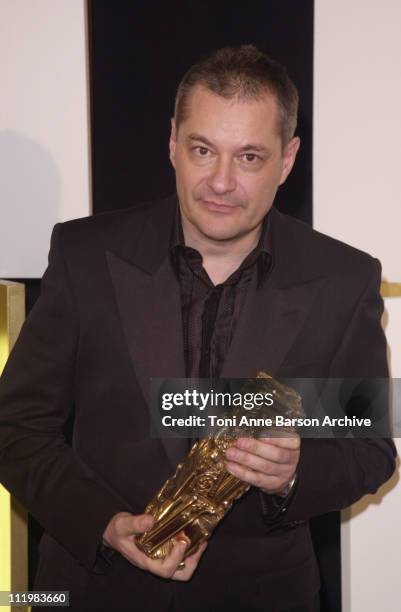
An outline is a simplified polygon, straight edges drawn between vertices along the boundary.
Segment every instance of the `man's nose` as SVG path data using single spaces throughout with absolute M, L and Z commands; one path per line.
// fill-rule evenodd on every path
M 215 163 L 208 178 L 208 184 L 213 191 L 217 194 L 223 194 L 229 192 L 234 191 L 236 187 L 235 169 L 232 160 L 228 159 L 223 159 L 219 158 Z

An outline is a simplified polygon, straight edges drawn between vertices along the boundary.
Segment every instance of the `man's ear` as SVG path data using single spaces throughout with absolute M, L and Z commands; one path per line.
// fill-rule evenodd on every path
M 295 161 L 297 153 L 299 149 L 300 145 L 300 137 L 294 137 L 286 146 L 283 155 L 283 163 L 282 172 L 280 180 L 280 185 L 284 183 L 291 171 Z
M 176 125 L 174 117 L 171 120 L 171 131 L 169 143 L 169 154 L 170 160 L 174 168 L 175 168 L 175 160 L 176 138 Z

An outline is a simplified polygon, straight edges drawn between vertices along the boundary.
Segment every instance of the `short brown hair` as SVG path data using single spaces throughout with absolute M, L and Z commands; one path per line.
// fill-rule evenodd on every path
M 283 66 L 260 51 L 253 45 L 248 44 L 235 48 L 227 47 L 215 51 L 192 66 L 183 77 L 178 87 L 175 102 L 175 120 L 177 129 L 187 116 L 188 112 L 188 97 L 191 90 L 195 85 L 203 85 L 212 92 L 227 99 L 238 97 L 238 99 L 260 99 L 266 91 L 274 95 L 277 101 L 279 113 L 279 123 L 278 128 L 283 148 L 290 141 L 294 134 L 297 124 L 298 102 L 298 91 Z

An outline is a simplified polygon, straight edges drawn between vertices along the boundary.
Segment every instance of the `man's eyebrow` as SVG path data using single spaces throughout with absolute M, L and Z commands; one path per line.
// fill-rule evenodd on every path
M 208 146 L 213 148 L 214 145 L 206 138 L 203 136 L 199 134 L 195 133 L 191 133 L 187 136 L 186 140 L 191 142 L 194 141 L 201 142 Z
M 250 151 L 257 152 L 267 155 L 271 155 L 272 151 L 263 145 L 259 144 L 254 144 L 250 143 L 245 145 L 238 150 L 238 152 L 243 153 Z M 195 133 L 190 133 L 186 139 L 189 143 L 194 141 L 203 143 L 209 147 L 214 148 L 213 143 L 203 136 L 199 134 Z
M 267 155 L 271 155 L 272 151 L 263 145 L 257 144 L 247 144 L 239 149 L 240 152 L 248 152 L 246 151 L 259 152 Z

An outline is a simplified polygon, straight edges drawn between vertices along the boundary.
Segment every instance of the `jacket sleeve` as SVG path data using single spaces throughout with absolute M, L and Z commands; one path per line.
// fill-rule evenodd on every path
M 354 438 L 314 439 L 306 438 L 301 440 L 301 450 L 296 487 L 291 497 L 281 510 L 270 517 L 272 522 L 281 518 L 281 522 L 288 523 L 305 520 L 315 516 L 343 509 L 360 499 L 363 495 L 376 492 L 379 487 L 390 478 L 395 469 L 396 450 L 391 438 Z M 383 302 L 379 292 L 381 275 L 381 267 L 378 260 L 371 260 L 372 264 L 370 275 L 331 364 L 329 377 L 360 380 L 387 379 L 388 375 L 386 340 L 381 325 L 381 318 L 383 311 Z M 265 520 L 269 524 L 269 515 Z
M 115 513 L 128 509 L 126 503 L 91 471 L 74 452 L 73 448 L 66 442 L 63 432 L 67 421 L 73 412 L 75 359 L 79 335 L 79 318 L 63 257 L 62 242 L 63 224 L 57 224 L 53 230 L 48 267 L 42 280 L 41 294 L 25 323 L 0 379 L 0 480 L 9 491 L 22 502 L 31 513 L 54 538 L 90 570 L 95 563 L 97 548 L 107 523 Z

